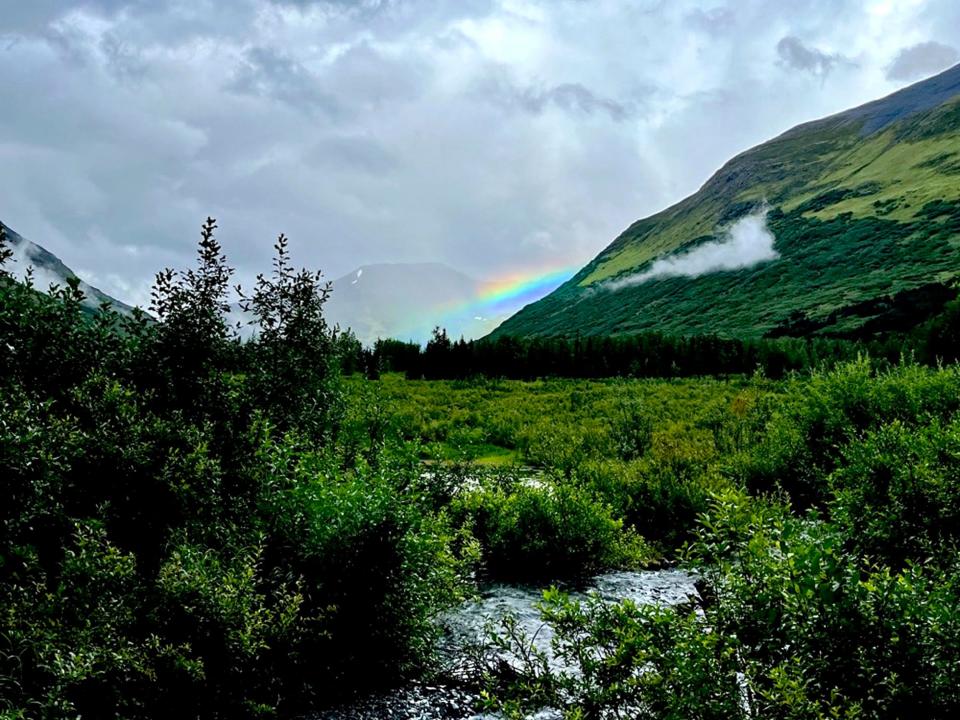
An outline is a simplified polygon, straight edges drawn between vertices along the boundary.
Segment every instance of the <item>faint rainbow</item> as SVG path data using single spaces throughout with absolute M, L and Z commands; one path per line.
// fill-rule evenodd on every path
M 467 302 L 449 304 L 438 308 L 435 324 L 441 327 L 453 326 L 478 317 L 488 320 L 504 319 L 524 306 L 540 299 L 554 290 L 572 277 L 580 266 L 558 268 L 509 274 L 480 283 L 477 295 Z

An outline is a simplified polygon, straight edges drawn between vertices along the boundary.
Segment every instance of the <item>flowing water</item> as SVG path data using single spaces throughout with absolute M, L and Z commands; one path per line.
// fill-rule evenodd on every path
M 492 720 L 493 716 L 475 714 L 476 696 L 451 682 L 430 684 L 414 683 L 386 694 L 369 698 L 353 705 L 332 710 L 314 716 L 313 720 Z M 550 636 L 548 630 L 542 627 L 535 604 L 542 598 L 542 588 L 499 585 L 487 587 L 477 601 L 468 603 L 445 620 L 450 632 L 444 655 L 457 659 L 459 650 L 482 638 L 486 627 L 508 613 L 516 617 L 519 625 L 541 650 L 549 651 Z M 668 605 L 682 603 L 696 594 L 694 575 L 680 570 L 669 569 L 637 572 L 618 572 L 600 575 L 572 595 L 584 595 L 592 591 L 610 602 L 629 599 L 638 604 Z M 554 714 L 543 712 L 534 720 L 553 720 Z M 455 663 L 451 670 L 451 676 L 456 676 L 457 670 Z

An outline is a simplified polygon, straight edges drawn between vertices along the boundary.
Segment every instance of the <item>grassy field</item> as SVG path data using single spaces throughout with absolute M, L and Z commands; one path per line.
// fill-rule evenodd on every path
M 777 385 L 757 378 L 719 379 L 632 380 L 628 379 L 584 380 L 553 379 L 530 382 L 505 380 L 445 381 L 406 380 L 399 374 L 389 374 L 374 383 L 354 376 L 348 385 L 351 404 L 388 408 L 389 423 L 405 440 L 420 442 L 424 457 L 492 466 L 523 465 L 549 469 L 571 453 L 583 459 L 618 457 L 625 423 L 650 423 L 651 457 L 678 452 L 677 446 L 697 447 L 700 453 L 714 441 L 709 429 L 720 414 L 753 408 L 760 396 L 775 392 Z

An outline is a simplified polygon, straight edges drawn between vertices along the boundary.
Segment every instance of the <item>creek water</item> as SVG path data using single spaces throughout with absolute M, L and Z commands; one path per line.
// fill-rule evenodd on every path
M 542 597 L 542 588 L 505 585 L 495 585 L 484 588 L 478 600 L 467 603 L 443 620 L 449 632 L 443 654 L 451 660 L 450 682 L 413 683 L 384 694 L 367 698 L 355 704 L 326 711 L 314 716 L 311 720 L 494 720 L 495 716 L 476 713 L 476 696 L 451 681 L 457 674 L 456 660 L 462 649 L 482 639 L 487 626 L 509 613 L 517 618 L 518 625 L 535 643 L 537 647 L 549 653 L 550 635 L 548 629 L 543 627 L 535 605 Z M 668 605 L 681 603 L 696 595 L 695 576 L 687 572 L 674 569 L 632 572 L 617 572 L 599 575 L 570 593 L 575 596 L 584 596 L 592 592 L 611 602 L 628 599 L 638 604 Z M 530 720 L 552 720 L 557 716 L 546 710 Z

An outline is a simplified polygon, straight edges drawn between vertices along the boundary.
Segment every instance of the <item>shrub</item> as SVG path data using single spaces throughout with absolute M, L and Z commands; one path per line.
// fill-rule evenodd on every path
M 825 502 L 829 489 L 825 479 L 838 463 L 843 446 L 886 423 L 898 420 L 907 425 L 927 422 L 934 418 L 947 419 L 960 408 L 960 369 L 954 367 L 937 370 L 906 363 L 881 372 L 874 372 L 868 360 L 863 357 L 855 362 L 843 364 L 830 371 L 814 373 L 809 380 L 794 380 L 783 399 L 781 409 L 774 413 L 767 426 L 765 437 L 751 449 L 747 457 L 739 466 L 738 474 L 752 490 L 769 491 L 778 487 L 788 492 L 795 504 L 801 508 Z
M 487 572 L 494 577 L 533 581 L 546 578 L 574 578 L 609 568 L 636 566 L 651 558 L 650 551 L 636 534 L 611 513 L 611 508 L 589 491 L 567 481 L 555 482 L 534 480 L 517 482 L 507 487 L 485 487 L 467 493 L 455 502 L 453 514 L 468 524 L 480 544 Z
M 616 412 L 610 420 L 611 428 L 610 432 L 615 445 L 618 456 L 624 460 L 630 460 L 641 457 L 650 449 L 653 441 L 654 423 L 650 413 L 637 401 L 628 402 L 620 401 Z
M 910 560 L 919 562 L 932 557 L 947 557 L 960 539 L 960 419 L 945 424 L 938 420 L 917 428 L 909 428 L 899 421 L 884 426 L 845 448 L 841 465 L 829 479 L 835 496 L 829 505 L 834 518 L 846 528 L 851 542 L 859 553 L 898 567 Z
M 647 541 L 656 543 L 666 551 L 675 550 L 692 537 L 699 515 L 707 509 L 711 492 L 723 485 L 723 481 L 704 466 L 691 473 L 676 473 L 670 466 L 648 459 L 640 462 L 626 463 L 614 460 L 585 462 L 578 470 L 575 476 L 576 481 L 589 488 L 610 505 L 616 517 L 622 518 L 626 526 L 634 530 Z

